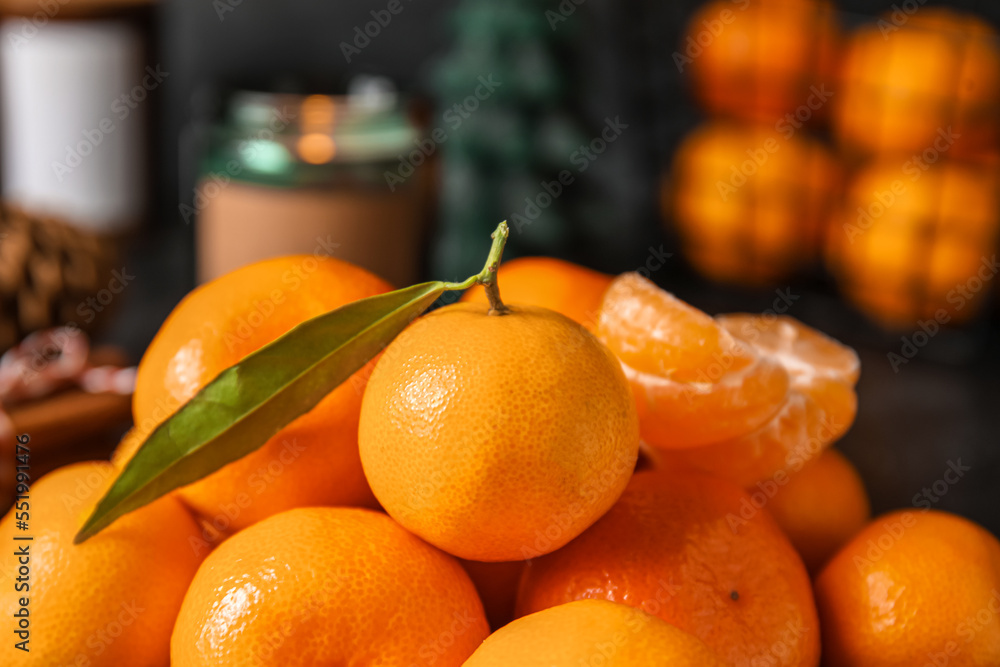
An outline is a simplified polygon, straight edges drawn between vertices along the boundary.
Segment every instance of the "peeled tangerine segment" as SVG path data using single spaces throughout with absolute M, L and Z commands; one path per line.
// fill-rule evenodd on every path
M 741 437 L 753 432 L 770 421 L 786 402 L 791 379 L 781 362 L 769 355 L 763 355 L 718 324 L 713 318 L 687 304 L 633 272 L 617 277 L 605 293 L 597 329 L 598 336 L 619 358 L 636 400 L 643 440 L 656 448 L 670 449 L 694 447 Z
M 757 347 L 763 354 L 779 359 L 791 375 L 795 383 L 809 383 L 815 378 L 826 378 L 839 380 L 853 387 L 860 375 L 860 361 L 854 350 L 788 316 L 770 316 L 743 314 L 719 315 L 716 319 L 717 323 L 734 336 Z
M 666 453 L 661 463 L 681 463 L 719 474 L 747 487 L 780 474 L 793 474 L 843 435 L 853 422 L 858 402 L 854 389 L 859 373 L 859 360 L 853 350 L 789 317 L 769 317 L 742 315 L 718 316 L 717 321 L 729 332 L 747 342 L 754 344 L 762 354 L 780 362 L 787 369 L 792 381 L 788 397 L 778 413 L 766 424 L 751 434 L 695 449 Z

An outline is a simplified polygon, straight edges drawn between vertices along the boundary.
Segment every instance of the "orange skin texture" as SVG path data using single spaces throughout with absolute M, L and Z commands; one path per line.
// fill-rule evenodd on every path
M 766 507 L 796 548 L 811 574 L 816 574 L 829 558 L 867 524 L 870 518 L 870 504 L 866 490 L 856 468 L 836 449 L 826 449 L 816 460 L 788 479 L 769 500 Z M 755 487 L 747 490 L 753 494 L 761 489 Z
M 782 366 L 791 378 L 789 391 L 777 414 L 760 428 L 746 435 L 696 448 L 663 451 L 660 464 L 682 464 L 713 473 L 747 487 L 769 480 L 784 484 L 790 475 L 797 473 L 846 432 L 853 423 L 857 408 L 857 398 L 854 388 L 860 372 L 860 361 L 853 350 L 790 317 L 737 314 L 719 316 L 714 320 L 733 336 L 755 349 L 758 354 Z
M 501 264 L 498 270 L 498 280 L 503 289 L 503 299 L 509 302 L 548 308 L 564 315 L 593 331 L 596 325 L 604 292 L 612 281 L 612 277 L 579 265 L 557 259 L 545 257 L 527 257 L 514 259 Z M 483 286 L 475 286 L 462 294 L 461 301 L 486 305 L 488 301 Z
M 602 600 L 581 600 L 549 608 L 514 621 L 489 637 L 466 663 L 464 667 L 542 667 L 588 665 L 600 664 L 604 667 L 724 667 L 724 663 L 700 640 L 639 609 Z
M 817 666 L 820 649 L 819 627 L 808 575 L 794 548 L 768 513 L 759 510 L 745 519 L 740 518 L 741 506 L 750 499 L 740 488 L 727 481 L 694 471 L 660 472 L 638 472 L 618 503 L 588 531 L 559 551 L 530 562 L 519 591 L 517 611 L 521 616 L 577 599 L 605 599 L 638 607 L 703 640 L 726 664 L 742 664 L 767 658 L 783 666 Z M 778 655 L 772 649 L 780 641 L 787 648 Z
M 459 560 L 463 567 L 473 582 L 483 604 L 491 629 L 496 630 L 510 622 L 514 617 L 514 610 L 518 585 L 525 566 L 525 561 L 487 562 Z
M 907 667 L 935 662 L 953 667 L 986 667 L 1000 664 L 1000 541 L 974 522 L 945 512 L 904 510 L 877 517 L 834 556 L 816 580 L 815 590 L 822 623 L 825 666 Z
M 788 396 L 790 379 L 783 366 L 732 335 L 705 313 L 687 304 L 634 272 L 617 277 L 604 295 L 597 335 L 620 360 L 634 394 L 643 440 L 653 447 L 672 449 L 694 447 L 747 435 L 768 422 L 776 413 Z
M 363 401 L 358 439 L 365 473 L 382 507 L 405 527 L 444 550 L 464 559 L 486 561 L 522 560 L 553 551 L 574 538 L 606 512 L 624 490 L 637 458 L 639 437 L 635 407 L 617 359 L 582 326 L 551 310 L 512 304 L 509 315 L 489 316 L 487 306 L 455 303 L 416 320 L 384 352 L 371 377 Z
M 0 562 L 5 584 L 0 591 L 0 612 L 9 622 L 19 607 L 19 597 L 29 597 L 30 629 L 29 653 L 14 648 L 13 634 L 0 646 L 0 664 L 7 666 L 87 664 L 91 667 L 158 667 L 169 664 L 170 633 L 184 595 L 203 558 L 189 545 L 200 534 L 194 519 L 175 497 L 163 497 L 121 518 L 79 546 L 71 544 L 76 533 L 115 478 L 117 470 L 108 462 L 83 462 L 59 468 L 35 481 L 30 492 L 30 531 L 16 531 L 14 509 L 0 521 L 0 536 L 5 546 Z M 29 545 L 30 591 L 15 592 L 14 581 L 19 565 L 15 552 L 20 545 Z M 14 542 L 14 536 L 32 535 L 31 542 Z
M 225 369 L 302 322 L 356 300 L 392 289 L 385 281 L 362 269 L 333 258 L 298 255 L 265 260 L 239 269 L 197 288 L 181 301 L 161 327 L 139 364 L 133 409 L 137 432 L 147 434 Z M 307 413 L 289 424 L 257 450 L 177 492 L 198 514 L 222 530 L 239 530 L 273 514 L 293 507 L 317 505 L 375 505 L 357 454 L 356 429 L 364 386 L 371 364 L 358 371 Z M 127 458 L 127 451 L 115 456 L 119 462 Z
M 422 664 L 459 667 L 489 633 L 487 623 L 474 586 L 457 561 L 404 530 L 383 513 L 357 508 L 299 508 L 270 517 L 228 539 L 208 557 L 188 590 L 171 639 L 171 667 L 247 665 L 269 666 L 354 665 L 361 667 Z

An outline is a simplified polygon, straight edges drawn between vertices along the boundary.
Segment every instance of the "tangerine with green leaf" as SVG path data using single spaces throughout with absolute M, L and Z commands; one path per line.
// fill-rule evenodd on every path
M 544 307 L 559 312 L 593 331 L 596 327 L 603 295 L 612 281 L 613 277 L 573 263 L 549 257 L 523 257 L 504 262 L 499 266 L 497 275 L 504 287 L 504 296 L 509 302 Z M 466 302 L 488 304 L 485 288 L 477 285 L 465 292 L 461 300 Z
M 368 271 L 329 256 L 299 255 L 271 259 L 245 266 L 195 289 L 179 303 L 161 327 L 139 364 L 133 407 L 138 433 L 148 434 L 224 370 L 305 321 L 352 302 L 391 290 L 388 284 Z M 358 454 L 356 433 L 365 378 L 370 369 L 364 368 L 331 392 L 318 405 L 280 430 L 258 450 L 179 490 L 179 496 L 203 518 L 223 524 L 220 529 L 241 529 L 275 513 L 295 507 L 315 505 L 375 505 L 363 474 Z M 128 453 L 124 451 L 115 458 L 122 464 Z
M 402 525 L 443 550 L 469 560 L 506 561 L 525 559 L 555 550 L 581 533 L 609 509 L 627 485 L 638 455 L 638 424 L 634 403 L 618 361 L 586 328 L 553 310 L 501 302 L 495 280 L 487 279 L 490 306 L 462 303 L 441 308 L 415 321 L 386 348 L 369 380 L 361 409 L 359 444 L 364 471 L 379 502 Z

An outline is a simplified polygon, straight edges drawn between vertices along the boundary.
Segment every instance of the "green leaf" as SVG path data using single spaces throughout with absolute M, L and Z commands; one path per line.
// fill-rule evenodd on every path
M 463 286 L 440 282 L 429 282 L 354 302 L 301 324 L 224 371 L 150 434 L 102 499 L 75 538 L 76 544 L 84 541 L 125 514 L 151 502 L 173 490 L 191 483 L 259 448 L 286 425 L 309 410 L 377 354 L 446 290 Z

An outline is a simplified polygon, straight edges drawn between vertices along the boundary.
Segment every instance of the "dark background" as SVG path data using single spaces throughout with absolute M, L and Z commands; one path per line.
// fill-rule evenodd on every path
M 102 338 L 124 345 L 135 361 L 175 303 L 193 286 L 193 230 L 183 223 L 176 207 L 192 198 L 202 134 L 219 110 L 225 89 L 235 87 L 338 92 L 349 75 L 365 72 L 389 75 L 408 93 L 429 98 L 428 71 L 447 45 L 450 32 L 448 14 L 455 0 L 402 0 L 405 10 L 349 65 L 338 47 L 385 2 L 243 1 L 220 19 L 212 3 L 201 0 L 175 0 L 156 7 L 154 52 L 170 75 L 163 87 L 160 112 L 155 124 L 156 166 L 153 210 L 147 226 L 133 243 L 125 264 L 137 277 Z M 964 328 L 936 335 L 917 357 L 894 372 L 886 353 L 900 350 L 901 338 L 878 330 L 838 298 L 828 277 L 819 270 L 786 286 L 800 297 L 788 313 L 857 348 L 862 360 L 858 421 L 838 446 L 857 464 L 865 480 L 876 512 L 913 505 L 915 495 L 941 478 L 951 461 L 972 468 L 933 505 L 968 516 L 1000 535 L 1000 325 L 995 292 L 984 314 Z M 684 81 L 671 59 L 696 2 L 585 0 L 561 30 L 576 30 L 571 66 L 588 121 L 598 128 L 606 116 L 620 116 L 631 128 L 595 166 L 595 187 L 614 215 L 607 223 L 614 231 L 611 242 L 574 249 L 568 258 L 611 273 L 633 270 L 644 262 L 651 247 L 662 246 L 675 257 L 652 276 L 659 284 L 710 313 L 771 308 L 776 292 L 721 288 L 697 278 L 684 263 L 675 242 L 662 225 L 657 202 L 658 181 L 681 137 L 702 118 L 686 96 Z M 893 2 L 839 1 L 845 27 L 868 20 Z M 947 2 L 974 12 L 1000 26 L 1000 2 Z M 505 213 L 483 212 L 492 218 Z

